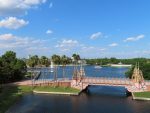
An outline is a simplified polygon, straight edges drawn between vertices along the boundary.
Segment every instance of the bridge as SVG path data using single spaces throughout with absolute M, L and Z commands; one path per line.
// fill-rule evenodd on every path
M 86 84 L 86 83 L 90 85 L 98 85 L 113 86 L 127 86 L 132 84 L 132 81 L 130 79 L 126 78 L 113 78 L 99 77 L 85 77 L 82 82 Z
M 133 72 L 132 78 L 131 79 L 127 78 L 123 78 L 103 77 L 89 77 L 85 76 L 84 68 L 81 66 L 80 70 L 74 70 L 74 71 L 72 79 L 67 78 L 57 79 L 38 79 L 38 75 L 39 76 L 41 72 L 37 70 L 28 70 L 28 72 L 34 72 L 34 78 L 32 82 L 32 85 L 50 85 L 54 84 L 68 86 L 73 87 L 78 89 L 83 90 L 89 86 L 90 85 L 108 86 L 119 86 L 124 87 L 130 92 L 136 92 L 147 91 L 147 86 L 150 86 L 150 81 L 148 81 L 144 80 L 142 73 L 138 66 L 135 66 L 135 68 Z M 50 72 L 48 71 L 44 71 L 48 73 Z

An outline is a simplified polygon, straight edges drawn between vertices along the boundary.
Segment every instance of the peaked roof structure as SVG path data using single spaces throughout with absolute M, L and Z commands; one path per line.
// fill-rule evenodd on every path
M 139 63 L 137 63 L 133 71 L 132 78 L 133 82 L 136 83 L 143 83 L 144 81 L 143 74 L 141 70 L 139 68 Z

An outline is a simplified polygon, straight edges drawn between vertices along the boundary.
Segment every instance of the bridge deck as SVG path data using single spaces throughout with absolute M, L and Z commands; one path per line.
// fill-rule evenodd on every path
M 110 85 L 115 86 L 113 85 L 118 86 L 127 86 L 132 84 L 132 81 L 130 79 L 126 78 L 111 78 L 97 77 L 86 77 L 81 81 L 84 83 L 86 83 L 90 85 Z

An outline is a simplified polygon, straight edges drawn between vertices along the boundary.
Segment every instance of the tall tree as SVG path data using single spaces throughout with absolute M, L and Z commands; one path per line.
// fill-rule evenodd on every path
M 52 61 L 55 62 L 53 63 L 57 65 L 61 63 L 61 57 L 58 55 L 54 54 L 52 57 Z
M 23 78 L 26 72 L 26 65 L 24 61 L 20 59 L 17 59 L 16 57 L 16 53 L 12 51 L 7 51 L 0 59 L 0 70 L 1 74 L 0 75 L 0 79 L 4 82 L 9 82 L 19 80 Z
M 1 92 L 3 81 L 4 77 L 2 72 L 3 68 L 2 63 L 2 58 L 0 56 L 0 92 Z
M 40 64 L 40 61 L 38 56 L 37 55 L 33 55 L 35 56 L 32 56 L 28 59 L 27 64 L 29 67 L 34 67 Z
M 40 64 L 46 66 L 47 68 L 50 64 L 49 60 L 46 56 L 42 56 L 40 59 Z

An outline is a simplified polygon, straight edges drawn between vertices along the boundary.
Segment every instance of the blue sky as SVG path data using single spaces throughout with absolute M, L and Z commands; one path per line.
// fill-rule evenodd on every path
M 49 57 L 53 54 L 57 54 L 61 55 L 65 54 L 70 56 L 74 53 L 78 53 L 84 58 L 114 57 L 121 58 L 146 57 L 150 57 L 150 1 L 148 0 L 12 0 L 14 1 L 6 0 L 0 0 L 0 55 L 4 53 L 5 51 L 10 50 L 17 52 L 18 57 L 26 57 L 30 54 L 31 56 L 36 54 L 40 56 L 44 55 Z

